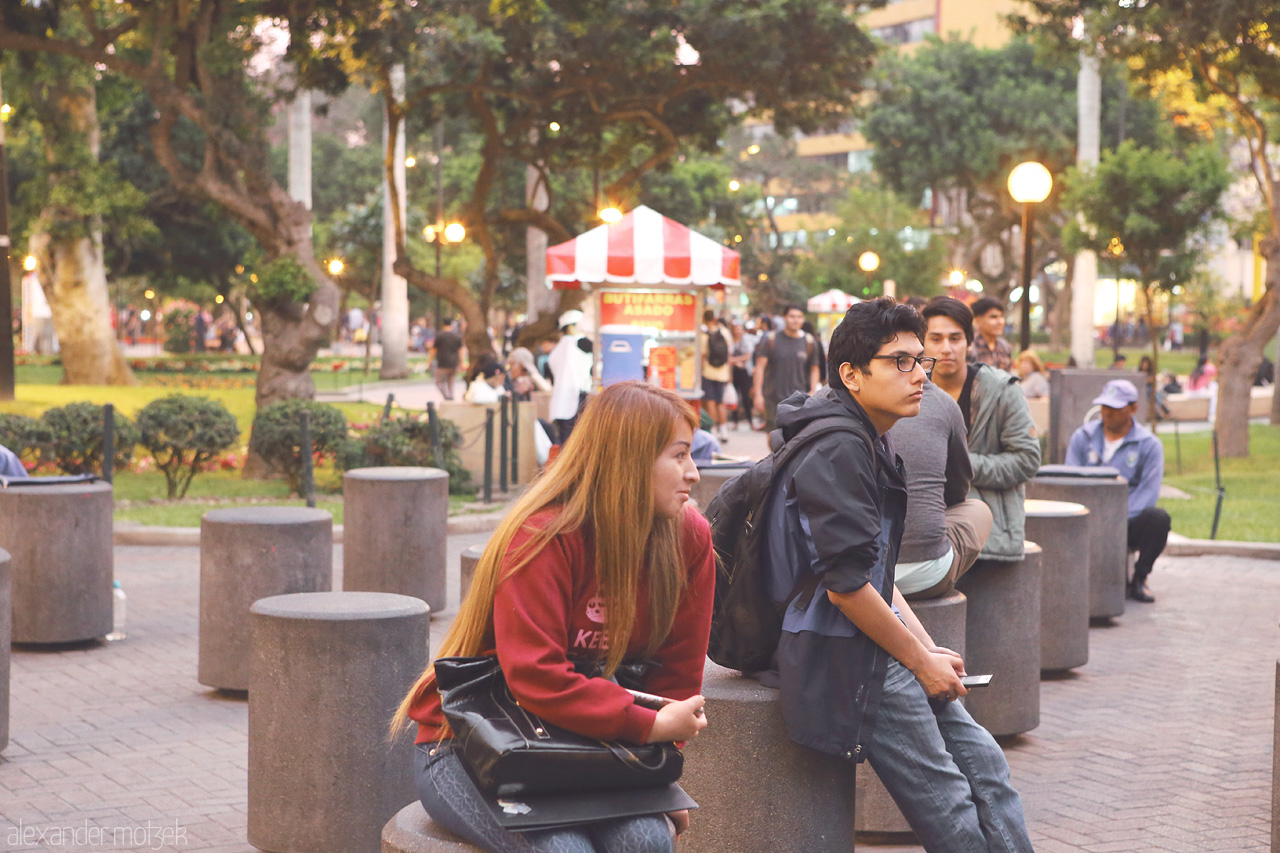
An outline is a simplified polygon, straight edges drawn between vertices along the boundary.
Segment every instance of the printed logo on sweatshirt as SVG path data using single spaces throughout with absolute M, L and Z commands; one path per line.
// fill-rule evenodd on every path
M 606 631 L 600 630 L 588 630 L 578 629 L 573 644 L 573 648 L 577 649 L 602 650 L 608 651 L 609 645 Z
M 603 624 L 606 620 L 606 611 L 604 599 L 600 596 L 594 596 L 587 600 L 586 611 L 587 618 L 596 623 Z

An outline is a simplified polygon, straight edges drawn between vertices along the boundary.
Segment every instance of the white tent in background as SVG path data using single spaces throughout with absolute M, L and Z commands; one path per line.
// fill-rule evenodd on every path
M 861 300 L 838 289 L 832 289 L 807 300 L 807 312 L 819 314 L 842 314 L 855 304 L 859 303 Z

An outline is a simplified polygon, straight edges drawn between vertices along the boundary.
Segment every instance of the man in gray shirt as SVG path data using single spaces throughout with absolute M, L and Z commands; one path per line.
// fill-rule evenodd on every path
M 916 417 L 900 419 L 888 433 L 894 451 L 904 460 L 908 495 L 907 512 L 894 581 L 907 600 L 935 598 L 949 593 L 956 582 L 973 564 L 991 532 L 992 512 L 981 499 L 966 500 L 973 473 L 968 453 L 966 431 L 960 408 L 950 396 L 931 382 L 924 385 L 920 411 Z
M 755 410 L 765 416 L 767 432 L 776 429 L 777 404 L 797 391 L 812 394 L 819 388 L 818 346 L 813 337 L 803 331 L 804 311 L 798 305 L 788 305 L 784 310 L 785 326 L 783 332 L 772 332 L 765 335 L 754 352 L 755 363 L 753 395 Z

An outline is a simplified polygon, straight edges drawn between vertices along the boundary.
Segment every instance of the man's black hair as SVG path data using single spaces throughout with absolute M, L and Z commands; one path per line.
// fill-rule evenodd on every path
M 801 313 L 805 313 L 805 309 L 797 304 L 789 303 L 784 305 L 780 312 L 781 316 L 784 317 L 793 310 L 800 311 Z
M 986 296 L 975 301 L 971 307 L 973 317 L 981 317 L 988 313 L 994 309 L 1005 313 L 1005 307 L 1003 303 L 994 297 Z
M 944 296 L 938 296 L 931 300 L 920 312 L 926 322 L 933 317 L 938 316 L 946 317 L 952 320 L 964 331 L 967 343 L 971 345 L 974 339 L 973 319 L 975 315 L 965 303 L 955 298 Z
M 847 362 L 855 369 L 867 371 L 871 361 L 883 345 L 902 333 L 908 333 L 923 341 L 926 323 L 915 309 L 908 305 L 898 303 L 889 296 L 858 303 L 850 307 L 832 335 L 828 351 L 828 375 L 833 379 L 839 376 L 840 365 Z
M 710 323 L 716 320 L 717 318 L 716 312 L 712 309 L 706 309 L 703 313 L 703 323 Z

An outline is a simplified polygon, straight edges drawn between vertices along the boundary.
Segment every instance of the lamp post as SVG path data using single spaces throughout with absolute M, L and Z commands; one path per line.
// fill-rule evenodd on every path
M 461 223 L 454 222 L 446 225 L 442 221 L 432 225 L 426 226 L 423 230 L 424 239 L 435 244 L 435 276 L 438 280 L 441 276 L 442 242 L 457 243 L 465 239 L 466 229 Z M 435 311 L 436 325 L 437 331 L 442 326 L 442 319 L 441 298 L 437 294 Z
M 1120 278 L 1121 270 L 1119 259 L 1125 248 L 1118 237 L 1112 237 L 1107 246 L 1107 251 L 1115 263 L 1115 285 L 1116 291 L 1115 318 L 1112 329 L 1113 357 L 1113 362 L 1118 361 L 1120 348 L 1121 286 Z
M 1053 181 L 1048 169 L 1036 161 L 1027 161 L 1014 167 L 1008 178 L 1008 187 L 1013 200 L 1023 205 L 1022 222 L 1023 244 L 1020 347 L 1023 352 L 1030 348 L 1031 319 L 1030 290 L 1033 238 L 1033 204 L 1041 203 L 1047 198 L 1052 188 Z
M 859 267 L 867 276 L 867 286 L 863 295 L 869 295 L 874 273 L 878 268 L 880 264 L 880 259 L 877 253 L 869 250 L 861 253 L 858 258 L 857 262 Z

